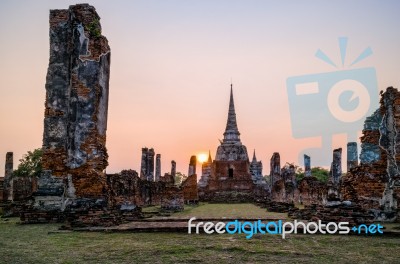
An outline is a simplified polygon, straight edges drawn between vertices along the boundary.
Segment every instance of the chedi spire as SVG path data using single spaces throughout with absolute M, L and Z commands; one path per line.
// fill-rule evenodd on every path
M 240 134 L 238 130 L 236 118 L 235 108 L 234 104 L 233 93 L 233 85 L 231 84 L 230 100 L 229 104 L 229 108 L 227 122 L 226 128 L 224 134 L 224 138 L 223 142 L 226 143 L 233 143 L 240 142 Z

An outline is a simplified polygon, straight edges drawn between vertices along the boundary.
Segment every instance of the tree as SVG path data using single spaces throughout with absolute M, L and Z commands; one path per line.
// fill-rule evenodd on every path
M 320 181 L 324 183 L 326 183 L 328 180 L 329 176 L 329 172 L 328 170 L 321 167 L 314 167 L 311 169 L 311 173 L 313 177 L 314 176 Z
M 329 175 L 329 171 L 321 167 L 315 167 L 311 168 L 311 176 L 313 176 L 319 181 L 325 183 L 328 181 Z M 296 170 L 296 179 L 298 182 L 304 178 L 305 176 L 305 175 L 302 169 L 300 168 Z
M 176 172 L 175 177 L 175 185 L 179 185 L 177 186 L 181 185 L 184 180 L 186 180 L 187 176 L 186 175 L 181 173 L 182 172 Z
M 19 160 L 20 162 L 17 169 L 13 171 L 13 176 L 34 177 L 35 177 L 39 176 L 42 171 L 42 156 L 43 152 L 41 148 L 39 148 L 32 151 L 28 151 L 28 153 L 24 155 L 23 154 L 23 158 Z

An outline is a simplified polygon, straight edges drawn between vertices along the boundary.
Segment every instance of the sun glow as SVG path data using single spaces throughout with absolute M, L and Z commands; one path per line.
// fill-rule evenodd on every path
M 206 162 L 208 157 L 207 154 L 201 153 L 203 154 L 198 154 L 197 157 L 198 161 L 201 163 L 205 162 L 205 160 Z

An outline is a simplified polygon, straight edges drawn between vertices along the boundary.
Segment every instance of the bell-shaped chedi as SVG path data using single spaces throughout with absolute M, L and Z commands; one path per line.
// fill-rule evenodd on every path
M 50 174 L 55 177 L 52 181 L 56 181 L 57 177 L 64 179 L 68 186 L 71 196 L 82 197 L 100 197 L 106 193 L 106 177 L 104 171 L 108 164 L 107 160 L 106 139 L 109 86 L 110 68 L 110 49 L 107 39 L 101 35 L 100 18 L 94 7 L 87 4 L 71 5 L 68 9 L 50 11 L 50 57 L 46 81 L 46 93 L 43 144 L 43 164 L 44 176 L 38 183 L 39 192 L 51 188 L 51 183 L 45 179 Z

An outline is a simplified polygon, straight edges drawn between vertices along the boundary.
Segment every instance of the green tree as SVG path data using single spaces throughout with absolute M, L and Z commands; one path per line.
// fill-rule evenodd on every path
M 298 166 L 295 166 L 295 171 L 296 179 L 297 181 L 301 180 L 305 176 L 304 172 L 302 168 Z
M 313 167 L 312 169 L 311 167 L 311 172 L 312 176 L 316 177 L 319 181 L 326 183 L 328 180 L 329 176 L 329 172 L 328 170 L 321 167 Z
M 20 162 L 17 169 L 13 171 L 13 176 L 33 177 L 38 176 L 39 176 L 42 171 L 42 156 L 43 152 L 41 148 L 39 148 L 32 151 L 28 151 L 28 153 L 23 155 L 23 158 L 19 160 Z
M 187 176 L 186 175 L 181 173 L 182 172 L 176 172 L 175 177 L 175 185 L 179 185 L 177 186 L 181 185 L 184 180 L 186 180 Z
M 321 167 L 315 167 L 311 168 L 311 176 L 313 176 L 317 178 L 320 182 L 326 183 L 328 180 L 329 176 L 329 172 L 328 170 Z M 296 178 L 297 182 L 298 182 L 304 178 L 305 176 L 303 169 L 296 166 Z

